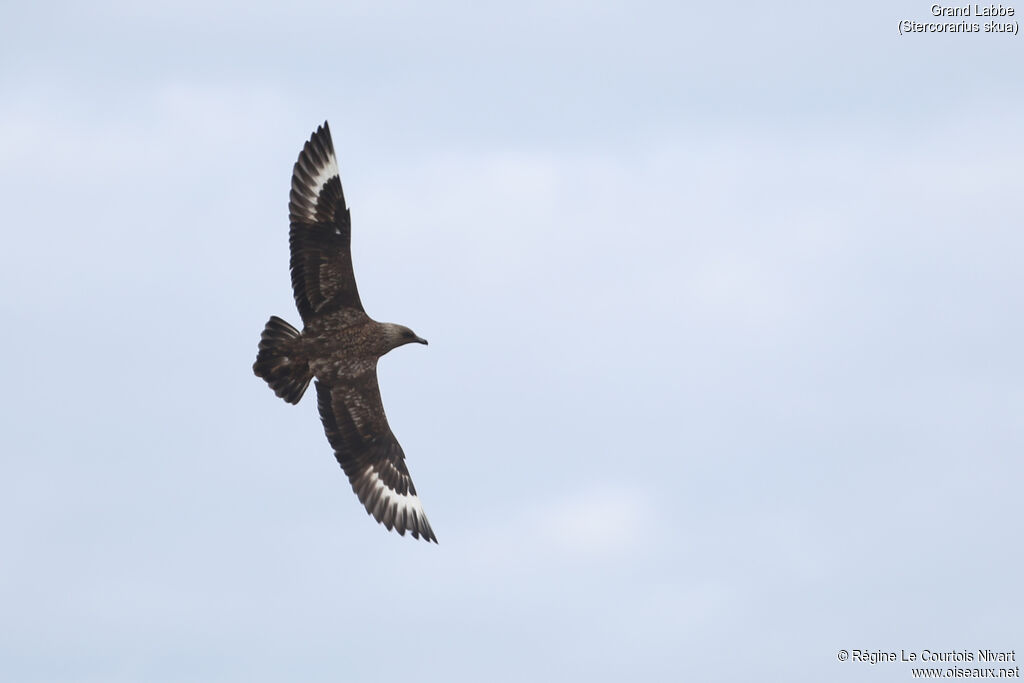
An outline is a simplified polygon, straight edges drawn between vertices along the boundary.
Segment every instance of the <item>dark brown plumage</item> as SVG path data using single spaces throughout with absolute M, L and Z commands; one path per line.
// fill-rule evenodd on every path
M 293 169 L 289 208 L 290 221 L 291 277 L 295 301 L 304 326 L 301 332 L 280 318 L 271 317 L 262 334 L 253 370 L 286 402 L 297 404 L 314 376 L 320 414 L 329 443 L 360 501 L 371 515 L 389 529 L 437 543 L 405 464 L 404 454 L 387 421 L 381 401 L 376 372 L 378 358 L 404 343 L 428 343 L 403 326 L 376 322 L 364 312 L 356 286 L 350 251 L 350 215 L 344 198 L 329 128 L 325 121 L 305 145 Z

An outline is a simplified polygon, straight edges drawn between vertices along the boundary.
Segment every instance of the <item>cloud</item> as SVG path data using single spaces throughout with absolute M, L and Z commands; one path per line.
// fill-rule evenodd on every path
M 581 491 L 541 506 L 527 516 L 531 528 L 528 533 L 535 534 L 555 551 L 579 558 L 621 557 L 641 547 L 658 524 L 660 516 L 651 501 L 652 495 L 622 488 L 604 487 Z
M 450 545 L 465 554 L 465 561 L 485 572 L 492 579 L 496 576 L 540 575 L 552 571 L 559 576 L 566 566 L 588 565 L 588 573 L 610 571 L 636 560 L 647 552 L 659 525 L 660 517 L 652 500 L 654 496 L 637 489 L 611 485 L 595 485 L 558 495 L 525 503 L 518 508 L 492 510 L 486 518 L 463 524 L 455 530 Z M 505 503 L 514 502 L 505 496 Z

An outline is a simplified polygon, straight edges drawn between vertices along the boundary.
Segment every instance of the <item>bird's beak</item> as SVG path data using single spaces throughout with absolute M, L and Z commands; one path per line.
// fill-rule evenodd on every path
M 418 343 L 425 345 L 429 345 L 428 344 L 427 340 L 424 339 L 419 337 L 416 337 L 414 341 Z

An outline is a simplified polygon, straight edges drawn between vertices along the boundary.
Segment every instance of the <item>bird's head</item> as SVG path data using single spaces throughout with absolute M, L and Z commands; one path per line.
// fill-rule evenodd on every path
M 418 343 L 426 345 L 429 343 L 424 339 L 419 337 L 409 328 L 401 325 L 386 323 L 386 336 L 388 344 L 387 351 L 409 343 Z

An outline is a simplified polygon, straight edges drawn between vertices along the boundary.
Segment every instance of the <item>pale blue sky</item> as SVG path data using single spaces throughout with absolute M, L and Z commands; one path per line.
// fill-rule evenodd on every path
M 680 5 L 656 2 L 388 3 L 182 3 L 153 7 L 120 2 L 0 8 L 0 190 L 6 229 L 0 257 L 3 465 L 0 481 L 0 679 L 25 682 L 244 681 L 819 681 L 910 680 L 909 665 L 838 663 L 838 649 L 1024 649 L 1020 582 L 1024 413 L 1024 275 L 1021 38 L 1002 35 L 897 35 L 900 18 L 926 20 L 930 3 Z M 399 349 L 380 362 L 383 399 L 440 544 L 436 547 L 388 533 L 365 515 L 329 450 L 311 396 L 289 407 L 250 372 L 260 330 L 271 313 L 298 323 L 289 288 L 286 209 L 290 169 L 302 143 L 328 118 L 352 215 L 355 269 L 369 314 L 413 327 L 431 346 Z

